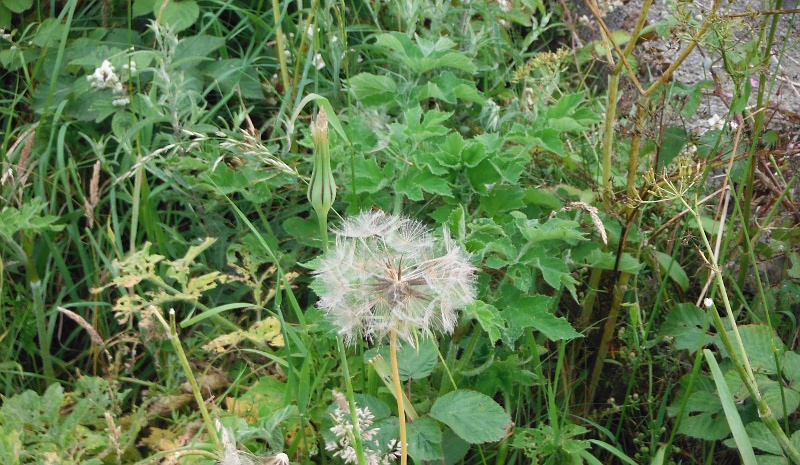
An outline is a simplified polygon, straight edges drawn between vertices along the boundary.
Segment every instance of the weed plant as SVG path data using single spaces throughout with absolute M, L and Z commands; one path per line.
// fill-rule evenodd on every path
M 797 116 L 770 103 L 787 51 L 797 46 L 793 11 L 772 0 L 759 11 L 736 12 L 721 3 L 666 2 L 666 15 L 646 23 L 653 1 L 644 0 L 632 27 L 614 32 L 606 26 L 607 5 L 531 0 L 484 2 L 227 2 L 149 0 L 40 3 L 0 0 L 0 400 L 0 455 L 9 463 L 400 464 L 647 463 L 800 463 L 797 313 L 800 297 L 796 128 L 770 126 L 770 115 Z M 674 73 L 698 50 L 708 58 L 708 79 L 682 83 Z M 729 111 L 694 129 L 710 94 L 725 101 Z M 677 43 L 677 55 L 659 64 L 648 42 Z M 588 26 L 595 39 L 577 36 Z

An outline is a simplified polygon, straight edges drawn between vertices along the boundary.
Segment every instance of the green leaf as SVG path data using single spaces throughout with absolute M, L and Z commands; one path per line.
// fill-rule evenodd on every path
M 677 157 L 689 141 L 689 135 L 685 128 L 673 126 L 665 129 L 662 141 L 659 148 L 658 167 L 656 168 L 660 169 L 672 162 L 675 157 Z
M 417 348 L 407 344 L 403 344 L 398 352 L 398 364 L 401 380 L 406 381 L 410 379 L 421 379 L 430 375 L 436 366 L 439 354 L 435 342 L 431 339 L 422 340 Z M 388 352 L 385 357 L 388 361 Z
M 549 119 L 547 123 L 549 128 L 553 129 L 560 132 L 576 131 L 580 131 L 589 129 L 589 128 L 579 123 L 572 118 L 568 117 L 563 117 L 559 118 L 553 118 Z
M 549 312 L 552 301 L 550 297 L 542 295 L 531 296 L 521 295 L 514 301 L 514 305 L 510 305 L 504 308 L 502 315 L 506 320 L 509 326 L 508 333 L 512 342 L 522 335 L 525 328 L 531 328 L 542 333 L 551 341 L 570 340 L 583 336 L 575 330 L 565 318 L 556 316 Z
M 438 461 L 444 458 L 442 447 L 442 433 L 437 424 L 431 417 L 421 417 L 414 421 L 407 423 L 408 454 L 418 463 L 430 461 Z
M 696 351 L 706 344 L 712 341 L 712 336 L 706 334 L 706 330 L 710 324 L 708 315 L 693 304 L 686 303 L 676 305 L 668 314 L 663 324 L 659 333 L 662 336 L 672 337 L 675 350 L 687 350 L 692 353 Z
M 750 440 L 752 447 L 766 453 L 778 455 L 782 455 L 783 452 L 776 438 L 762 422 L 758 421 L 748 423 L 745 427 L 745 430 Z M 732 448 L 736 447 L 733 439 L 724 441 L 727 446 Z
M 523 201 L 524 195 L 522 188 L 517 185 L 512 186 L 497 186 L 490 191 L 488 196 L 481 197 L 480 202 L 482 208 L 486 211 L 488 215 L 493 216 L 501 212 L 522 209 L 525 205 Z
M 10 241 L 16 241 L 15 234 L 20 231 L 28 233 L 40 233 L 44 231 L 61 231 L 65 225 L 54 224 L 59 220 L 58 216 L 44 215 L 45 204 L 40 200 L 34 199 L 29 202 L 22 205 L 19 209 L 7 206 L 0 210 L 0 235 Z
M 348 84 L 350 91 L 354 98 L 360 100 L 369 97 L 386 93 L 392 93 L 396 92 L 396 83 L 389 76 L 377 75 L 369 73 L 361 73 L 349 79 Z
M 727 384 L 716 360 L 712 352 L 708 349 L 704 349 L 703 353 L 711 369 L 712 374 L 725 414 L 726 419 L 734 438 L 737 447 L 742 457 L 744 463 L 748 465 L 756 465 L 755 455 L 749 437 L 746 432 L 745 428 Z
M 487 333 L 491 342 L 496 343 L 500 338 L 505 329 L 505 322 L 497 309 L 493 306 L 477 299 L 476 301 L 464 308 L 463 313 L 469 317 L 478 321 L 481 326 Z
M 574 244 L 582 240 L 586 240 L 586 234 L 577 222 L 558 218 L 553 218 L 541 224 L 538 219 L 529 220 L 521 214 L 517 215 L 515 214 L 517 226 L 525 239 L 531 242 L 538 242 L 555 240 L 559 240 Z
M 161 23 L 170 25 L 175 33 L 187 29 L 195 23 L 199 17 L 199 7 L 195 0 L 183 0 L 179 1 L 171 0 L 156 0 L 153 10 L 153 14 Z
M 437 399 L 431 409 L 430 416 L 444 423 L 449 427 L 460 437 L 466 441 L 473 444 L 498 441 L 504 437 L 513 425 L 510 417 L 501 406 L 488 396 L 474 391 L 464 390 L 456 390 Z
M 673 260 L 670 255 L 654 249 L 652 253 L 658 263 L 660 271 L 662 275 L 668 272 L 668 276 L 679 286 L 682 291 L 686 292 L 689 287 L 689 280 L 688 276 L 680 264 Z
M 777 353 L 778 358 L 782 357 L 785 347 L 773 329 L 764 324 L 751 324 L 747 325 L 741 325 L 737 328 L 753 370 L 762 373 L 767 373 L 772 374 L 777 372 L 774 349 Z M 729 357 L 728 353 L 719 339 L 717 345 L 720 350 L 720 354 L 725 357 Z
M 28 9 L 33 5 L 33 0 L 2 0 L 2 5 L 4 6 L 13 13 L 18 14 L 22 13 Z

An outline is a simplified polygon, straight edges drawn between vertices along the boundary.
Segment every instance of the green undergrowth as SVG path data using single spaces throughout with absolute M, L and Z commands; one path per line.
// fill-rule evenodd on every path
M 542 0 L 483 2 L 226 2 L 145 0 L 41 3 L 0 0 L 0 137 L 0 454 L 9 463 L 400 463 L 399 437 L 406 438 L 408 457 L 417 464 L 797 463 L 800 360 L 796 339 L 800 284 L 797 173 L 791 130 L 768 126 L 775 67 L 798 39 L 781 31 L 795 18 L 777 1 L 747 15 L 670 1 L 658 22 L 576 38 L 571 35 L 611 13 Z M 341 246 L 343 220 L 371 210 L 420 221 L 446 254 L 464 250 L 475 269 L 450 334 L 419 334 L 396 345 L 375 336 L 342 341 L 348 334 L 317 304 L 325 286 L 315 285 L 324 252 Z M 684 57 L 659 64 L 646 43 L 656 39 L 696 48 L 712 59 L 715 72 L 696 82 L 680 82 L 671 73 Z M 728 114 L 700 117 L 712 93 L 729 103 Z M 409 290 L 437 285 L 406 277 Z M 402 270 L 412 251 L 392 265 Z

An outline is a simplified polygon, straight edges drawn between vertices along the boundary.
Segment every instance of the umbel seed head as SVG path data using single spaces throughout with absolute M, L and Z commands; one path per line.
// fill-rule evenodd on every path
M 457 322 L 457 311 L 475 300 L 475 268 L 470 264 L 468 254 L 454 243 L 445 227 L 442 240 L 436 240 L 427 228 L 418 222 L 401 216 L 393 216 L 380 211 L 368 211 L 347 219 L 336 233 L 336 243 L 321 260 L 312 287 L 320 298 L 318 305 L 338 328 L 346 343 L 351 343 L 360 338 L 379 339 L 392 332 L 414 346 L 418 334 L 426 336 L 438 331 L 451 334 Z

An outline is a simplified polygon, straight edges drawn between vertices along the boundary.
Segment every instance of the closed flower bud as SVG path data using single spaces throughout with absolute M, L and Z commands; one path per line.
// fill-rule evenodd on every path
M 315 151 L 311 180 L 308 190 L 308 199 L 315 210 L 320 217 L 326 217 L 336 198 L 336 187 L 331 168 L 328 128 L 328 121 L 324 109 L 320 109 L 316 121 L 311 123 L 311 130 Z

